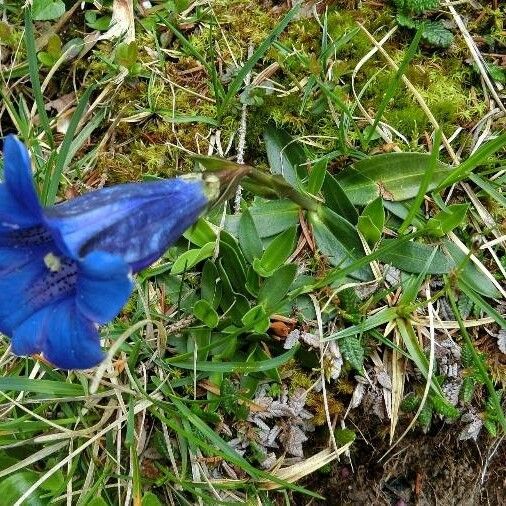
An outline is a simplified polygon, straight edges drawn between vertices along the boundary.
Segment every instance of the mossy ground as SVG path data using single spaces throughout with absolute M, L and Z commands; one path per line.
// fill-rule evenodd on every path
M 215 126 L 198 120 L 202 117 L 212 119 L 217 117 L 217 98 L 208 70 L 176 40 L 165 39 L 167 48 L 161 47 L 150 31 L 141 25 L 137 31 L 138 60 L 143 70 L 137 75 L 127 75 L 107 99 L 109 119 L 122 118 L 114 131 L 114 147 L 98 159 L 98 168 L 112 182 L 128 181 L 149 174 L 165 176 L 190 170 L 192 165 L 182 153 L 206 152 Z M 312 139 L 326 149 L 332 146 L 337 128 L 335 115 L 331 114 L 325 99 L 318 90 L 304 95 L 306 82 L 324 72 L 319 56 L 322 50 L 323 32 L 321 21 L 308 12 L 303 19 L 294 21 L 262 60 L 262 68 L 277 63 L 270 85 L 284 92 L 280 94 L 266 86 L 256 89 L 248 112 L 250 120 L 247 135 L 247 161 L 258 163 L 265 160 L 261 147 L 262 132 L 267 124 L 273 123 L 298 137 Z M 448 137 L 460 127 L 469 130 L 483 114 L 486 107 L 479 92 L 479 75 L 466 61 L 466 47 L 459 40 L 450 50 L 444 51 L 425 46 L 417 52 L 406 74 L 419 91 L 441 126 Z M 226 83 L 237 71 L 237 66 L 247 58 L 248 50 L 261 42 L 285 12 L 285 7 L 244 0 L 214 2 L 201 21 L 183 25 L 182 33 L 202 59 L 217 65 L 219 77 Z M 359 9 L 351 8 L 346 1 L 329 4 L 325 30 L 329 40 L 336 41 L 357 28 L 357 22 L 363 23 L 371 33 L 393 25 L 396 11 L 386 3 L 381 7 L 365 4 Z M 417 149 L 425 143 L 424 135 L 430 127 L 428 119 L 412 96 L 401 85 L 384 112 L 384 120 L 407 138 L 410 148 Z M 333 91 L 350 108 L 354 101 L 351 88 L 351 76 L 358 63 L 371 48 L 370 40 L 360 31 L 334 54 L 329 76 Z M 59 87 L 54 89 L 54 94 L 72 90 L 73 82 L 66 76 L 85 71 L 83 85 L 111 78 L 117 70 L 113 44 L 99 41 L 85 59 L 73 62 L 70 68 L 59 74 Z M 364 88 L 362 100 L 364 108 L 373 114 L 395 74 L 380 56 L 374 55 L 358 72 L 356 82 L 357 90 Z M 219 124 L 221 144 L 225 149 L 236 136 L 243 96 L 235 98 Z M 401 28 L 384 47 L 397 63 L 403 58 L 411 33 Z M 80 33 L 82 20 L 77 19 L 75 28 L 71 26 L 60 36 L 73 37 Z

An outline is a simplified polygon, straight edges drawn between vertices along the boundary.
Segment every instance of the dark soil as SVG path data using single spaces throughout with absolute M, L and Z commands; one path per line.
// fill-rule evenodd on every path
M 456 440 L 454 427 L 445 426 L 427 435 L 415 430 L 410 434 L 380 463 L 378 461 L 388 449 L 388 441 L 366 434 L 367 442 L 362 438 L 357 440 L 352 448 L 351 459 L 346 463 L 346 458 L 333 465 L 329 473 L 315 473 L 303 485 L 325 497 L 326 501 L 317 501 L 300 495 L 293 500 L 294 505 L 330 505 L 427 506 L 431 505 L 445 506 L 506 505 L 506 440 L 497 446 L 498 441 L 490 439 L 483 435 L 478 442 Z

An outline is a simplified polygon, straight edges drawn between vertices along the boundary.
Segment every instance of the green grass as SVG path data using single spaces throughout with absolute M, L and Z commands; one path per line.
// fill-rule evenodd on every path
M 136 10 L 136 42 L 97 40 L 83 52 L 71 52 L 53 71 L 45 55 L 48 26 L 58 30 L 63 46 L 75 38 L 77 45 L 96 28 L 105 33 L 109 7 L 92 15 L 76 10 L 62 28 L 59 17 L 42 24 L 12 2 L 4 5 L 8 23 L 0 22 L 0 42 L 3 52 L 0 120 L 3 134 L 16 130 L 31 150 L 39 192 L 46 205 L 106 184 L 182 174 L 192 170 L 233 168 L 238 151 L 254 169 L 241 181 L 243 196 L 238 214 L 228 204 L 215 206 L 155 264 L 137 276 L 137 290 L 117 319 L 101 330 L 108 358 L 96 371 L 66 372 L 56 370 L 39 357 L 19 358 L 9 353 L 9 338 L 0 334 L 0 496 L 9 504 L 76 504 L 81 506 L 183 504 L 275 504 L 319 498 L 320 489 L 305 485 L 305 476 L 334 465 L 368 431 L 372 413 L 361 402 L 344 417 L 359 375 L 381 389 L 374 360 L 390 371 L 391 419 L 381 423 L 394 445 L 400 436 L 398 420 L 406 427 L 416 413 L 413 432 L 443 427 L 458 439 L 463 413 L 479 412 L 487 433 L 496 438 L 506 431 L 503 396 L 506 375 L 494 337 L 505 325 L 504 202 L 504 122 L 497 115 L 482 123 L 484 98 L 479 77 L 464 61 L 468 56 L 456 31 L 454 47 L 446 51 L 419 44 L 421 33 L 398 30 L 383 47 L 400 66 L 395 72 L 379 54 L 366 54 L 373 48 L 357 20 L 379 40 L 396 22 L 389 6 L 380 15 L 368 6 L 360 11 L 331 7 L 317 17 L 303 8 L 269 11 L 247 0 L 194 5 L 186 0 L 156 4 L 146 14 Z M 449 382 L 435 349 L 449 336 L 463 349 L 456 366 L 462 382 L 458 401 L 447 396 Z M 405 86 L 403 76 L 410 80 L 438 122 L 438 129 Z M 461 157 L 457 165 L 442 143 L 459 129 L 451 148 Z M 346 431 L 329 431 L 329 425 L 343 421 Z M 452 97 L 454 108 L 440 97 Z M 253 84 L 243 86 L 249 73 Z

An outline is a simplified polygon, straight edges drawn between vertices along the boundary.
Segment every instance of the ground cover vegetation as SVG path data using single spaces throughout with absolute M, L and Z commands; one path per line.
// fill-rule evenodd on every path
M 15 132 L 29 148 L 41 201 L 48 205 L 112 184 L 172 177 L 191 172 L 252 169 L 244 179 L 229 178 L 217 203 L 156 263 L 135 276 L 135 292 L 117 319 L 100 330 L 108 357 L 96 370 L 69 372 L 55 369 L 41 357 L 15 358 L 8 337 L 0 336 L 0 497 L 10 505 L 304 504 L 381 504 L 504 504 L 506 343 L 506 204 L 505 7 L 498 2 L 419 0 L 322 1 L 228 0 L 109 1 L 5 0 L 0 3 L 0 136 Z

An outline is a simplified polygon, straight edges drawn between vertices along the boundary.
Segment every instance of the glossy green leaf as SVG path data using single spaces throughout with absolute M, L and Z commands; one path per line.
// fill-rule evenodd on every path
M 226 271 L 233 289 L 238 293 L 246 294 L 245 286 L 246 280 L 246 266 L 242 254 L 237 246 L 224 241 L 223 238 L 220 242 L 220 260 L 223 266 Z
M 171 274 L 180 274 L 190 269 L 203 260 L 212 256 L 214 252 L 215 246 L 215 242 L 209 242 L 199 249 L 192 249 L 185 252 L 177 258 L 173 265 L 171 270 Z
M 206 219 L 200 218 L 193 226 L 184 233 L 184 237 L 197 246 L 202 247 L 209 242 L 213 242 L 216 238 L 216 233 L 211 225 Z
M 249 209 L 255 225 L 258 234 L 261 238 L 265 238 L 274 236 L 297 224 L 299 212 L 299 206 L 288 200 L 272 200 L 266 201 L 262 199 L 256 199 Z M 226 218 L 226 229 L 235 236 L 238 236 L 240 216 L 234 215 L 228 215 Z
M 481 165 L 485 164 L 492 156 L 503 148 L 506 144 L 506 133 L 502 133 L 497 137 L 485 143 L 458 166 L 452 169 L 448 175 L 439 184 L 437 188 L 438 191 L 451 185 L 456 182 L 464 179 L 469 176 L 474 169 Z
M 65 3 L 60 0 L 33 0 L 32 9 L 32 19 L 35 21 L 47 21 L 57 19 L 62 16 L 65 12 Z
M 31 486 L 36 482 L 39 477 L 34 471 L 23 471 L 1 479 L 0 484 L 0 491 L 1 503 L 7 505 L 13 505 L 25 492 Z M 23 506 L 44 506 L 48 503 L 40 498 L 41 492 L 38 490 L 33 493 L 23 502 Z
M 210 303 L 213 308 L 217 308 L 221 299 L 222 289 L 221 280 L 217 269 L 212 259 L 205 262 L 202 270 L 201 279 L 201 295 L 203 299 Z
M 429 379 L 429 361 L 419 343 L 418 338 L 411 324 L 402 319 L 397 319 L 397 325 L 400 335 L 411 359 L 416 365 L 419 371 L 421 372 L 425 379 Z M 434 393 L 435 393 L 444 399 L 444 395 L 440 386 L 432 374 L 431 383 L 431 387 Z
M 11 376 L 13 377 L 0 377 L 0 391 L 9 392 L 19 392 L 21 391 L 37 393 L 53 396 L 66 396 L 70 397 L 84 395 L 84 390 L 82 385 L 49 380 L 37 380 Z
M 307 185 L 307 191 L 313 195 L 317 195 L 321 190 L 325 181 L 327 173 L 327 169 L 328 159 L 322 159 L 314 163 L 314 164 L 311 168 L 309 177 Z
M 279 269 L 275 271 L 271 277 L 267 279 L 261 288 L 258 295 L 258 301 L 265 307 L 267 312 L 270 314 L 276 310 L 278 306 L 282 303 L 283 299 L 288 292 L 295 278 L 297 267 L 295 264 L 289 264 L 280 267 Z
M 358 228 L 369 244 L 374 245 L 381 239 L 384 225 L 385 223 L 385 212 L 383 207 L 382 198 L 377 198 L 368 204 L 364 209 L 358 220 Z
M 244 295 L 234 292 L 228 275 L 222 264 L 221 258 L 217 265 L 223 288 L 220 303 L 220 307 L 225 313 L 227 317 L 231 318 L 236 325 L 242 325 L 242 317 L 250 308 L 249 302 Z
M 197 319 L 201 321 L 210 328 L 213 328 L 217 326 L 219 322 L 219 316 L 215 310 L 207 300 L 201 299 L 195 303 L 193 309 L 193 313 Z
M 433 253 L 437 245 L 425 244 L 414 242 L 406 242 L 400 244 L 397 248 L 388 251 L 379 255 L 379 259 L 384 262 L 392 265 L 406 272 L 419 274 L 425 270 L 427 261 Z M 438 248 L 426 272 L 429 274 L 446 274 L 455 266 L 454 262 Z M 388 246 L 392 244 L 395 239 L 387 239 L 382 242 L 382 246 Z
M 335 177 L 328 173 L 327 172 L 323 186 L 323 193 L 325 198 L 325 202 L 328 207 L 337 214 L 343 217 L 352 224 L 356 225 L 358 221 L 358 214 L 356 209 L 348 197 L 341 185 Z
M 269 126 L 264 133 L 264 138 L 266 151 L 270 167 L 272 173 L 280 175 L 289 183 L 296 188 L 299 184 L 298 170 L 306 161 L 306 157 L 303 149 L 299 143 L 293 140 L 291 136 L 282 130 L 272 126 Z
M 194 356 L 196 350 L 196 359 L 202 361 L 207 360 L 210 351 L 209 347 L 211 340 L 211 324 L 206 327 L 195 327 L 191 328 L 188 337 L 186 350 Z M 210 318 L 206 314 L 205 317 Z M 196 311 L 203 311 L 200 309 Z
M 269 329 L 270 321 L 267 315 L 263 306 L 259 305 L 252 308 L 243 316 L 242 321 L 243 325 L 249 329 L 259 333 L 264 333 Z
M 288 362 L 295 354 L 298 350 L 298 346 L 296 346 L 285 353 L 276 357 L 261 361 L 257 361 L 245 362 L 241 361 L 221 362 L 198 362 L 194 363 L 193 361 L 184 362 L 170 361 L 171 366 L 177 367 L 188 370 L 194 370 L 206 372 L 233 372 L 237 373 L 262 372 L 279 367 Z
M 271 242 L 262 255 L 261 259 L 254 259 L 253 266 L 256 272 L 265 277 L 268 277 L 286 261 L 293 251 L 295 245 L 297 234 L 297 227 L 292 227 L 279 235 Z
M 239 223 L 238 236 L 239 243 L 244 254 L 247 260 L 252 263 L 255 258 L 261 258 L 263 251 L 263 246 L 259 236 L 253 219 L 248 209 L 245 209 L 242 213 Z
M 365 205 L 380 196 L 385 200 L 400 201 L 412 198 L 416 196 L 421 182 L 430 162 L 430 154 L 407 153 L 390 153 L 377 155 L 358 161 L 338 174 L 336 178 L 352 203 L 356 205 Z M 434 188 L 452 172 L 452 168 L 438 161 L 432 176 L 432 180 L 429 185 L 429 190 Z
M 323 205 L 320 213 L 308 213 L 308 220 L 312 227 L 314 236 L 318 247 L 322 254 L 326 256 L 329 262 L 334 266 L 344 267 L 350 264 L 357 259 L 363 257 L 363 248 L 357 233 L 353 226 L 343 218 L 324 206 Z M 371 279 L 371 272 L 369 267 L 362 267 L 351 273 L 355 277 L 362 280 Z

